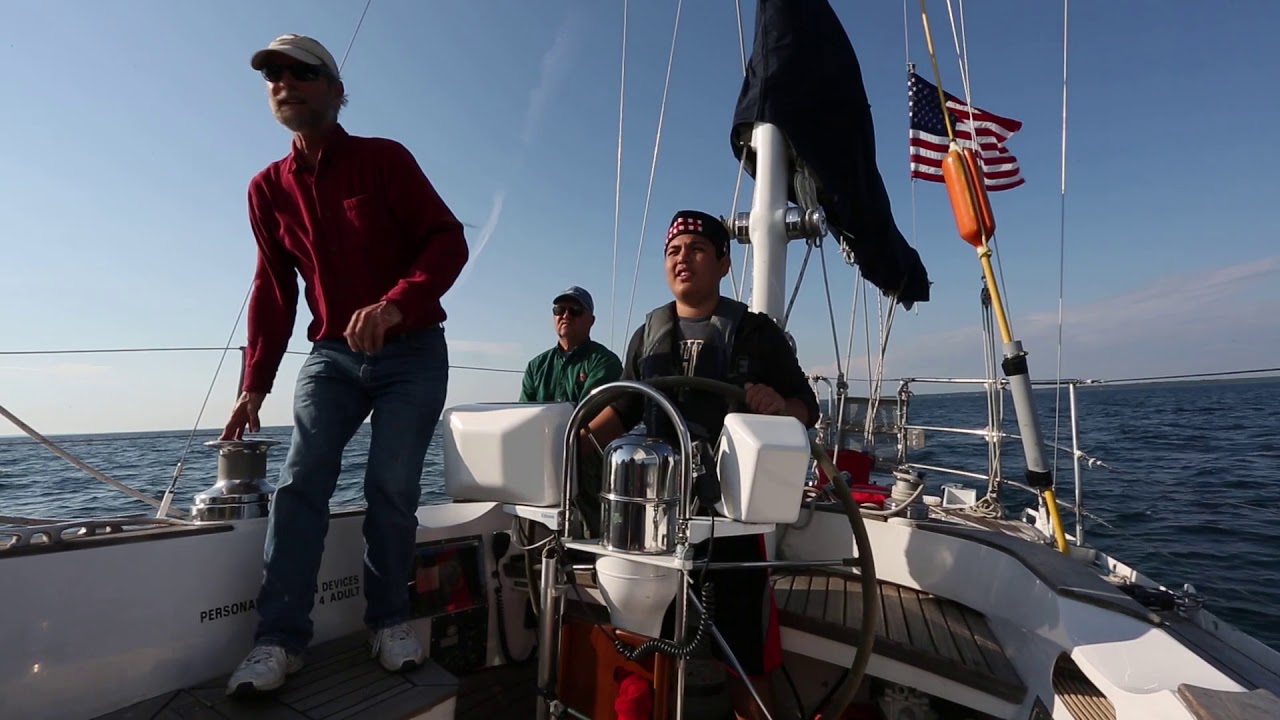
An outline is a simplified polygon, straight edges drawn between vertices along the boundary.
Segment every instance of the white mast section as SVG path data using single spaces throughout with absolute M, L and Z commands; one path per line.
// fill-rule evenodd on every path
M 750 303 L 750 310 L 765 313 L 781 324 L 785 311 L 785 288 L 788 234 L 786 224 L 786 213 L 788 205 L 788 179 L 791 173 L 787 143 L 779 129 L 770 123 L 755 123 L 750 140 L 756 159 L 752 207 L 749 214 L 749 241 L 754 249 Z

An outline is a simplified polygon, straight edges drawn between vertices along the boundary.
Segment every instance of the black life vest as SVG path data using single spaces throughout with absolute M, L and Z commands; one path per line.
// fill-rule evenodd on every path
M 746 304 L 722 296 L 709 321 L 709 331 L 688 375 L 727 382 L 741 386 L 752 378 L 752 361 L 735 346 L 745 318 L 750 318 Z M 675 306 L 674 301 L 651 311 L 646 317 L 637 367 L 640 380 L 685 375 L 680 345 L 681 337 Z M 700 439 L 714 443 L 718 436 L 728 409 L 727 401 L 719 394 L 688 389 L 666 393 L 683 416 L 695 440 Z M 665 414 L 651 403 L 646 403 L 645 423 L 651 434 L 674 440 L 674 435 Z

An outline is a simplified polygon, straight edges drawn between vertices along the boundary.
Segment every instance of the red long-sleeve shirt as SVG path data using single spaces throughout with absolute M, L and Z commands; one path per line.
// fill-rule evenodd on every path
M 315 169 L 309 168 L 297 150 L 262 170 L 250 183 L 248 194 L 250 223 L 257 242 L 258 258 L 248 316 L 248 346 L 243 391 L 269 393 L 295 323 L 298 294 L 297 275 L 305 281 L 305 298 L 313 317 L 307 332 L 308 340 L 341 339 L 355 310 L 383 301 L 393 302 L 404 317 L 393 333 L 438 324 L 447 318 L 440 299 L 456 280 L 469 256 L 462 226 L 438 194 L 407 148 L 390 139 L 351 136 L 339 126 L 320 152 Z

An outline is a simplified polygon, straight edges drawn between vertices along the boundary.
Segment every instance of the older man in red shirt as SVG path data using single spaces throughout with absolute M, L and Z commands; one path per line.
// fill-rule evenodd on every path
M 222 437 L 229 440 L 260 429 L 258 411 L 271 389 L 294 324 L 300 274 L 312 317 L 307 338 L 314 344 L 296 379 L 293 434 L 272 505 L 265 547 L 265 573 L 256 606 L 260 616 L 254 648 L 230 677 L 227 693 L 274 690 L 301 665 L 301 655 L 313 636 L 310 614 L 328 520 L 328 505 L 338 478 L 343 450 L 364 420 L 372 414 L 370 448 L 365 477 L 365 622 L 373 633 L 373 651 L 387 670 L 400 671 L 420 664 L 425 653 L 409 626 L 410 608 L 406 585 L 411 575 L 422 464 L 445 400 L 449 366 L 441 300 L 469 258 L 462 227 L 406 148 L 393 140 L 350 136 L 337 121 L 346 92 L 331 54 L 315 39 L 288 33 L 252 56 L 251 66 L 265 77 L 271 109 L 279 122 L 293 133 L 292 151 L 254 176 L 248 190 L 250 224 L 257 242 L 258 258 L 248 319 L 247 363 L 240 395 Z

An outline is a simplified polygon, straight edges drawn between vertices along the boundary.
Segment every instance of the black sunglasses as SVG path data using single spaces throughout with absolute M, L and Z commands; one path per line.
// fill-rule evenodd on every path
M 287 71 L 295 80 L 302 82 L 311 82 L 328 75 L 323 66 L 299 63 L 293 64 L 273 64 L 265 65 L 261 71 L 263 78 L 269 82 L 278 82 Z
M 558 317 L 568 313 L 569 317 L 576 318 L 582 316 L 585 309 L 575 306 L 557 305 L 553 307 L 553 315 Z

